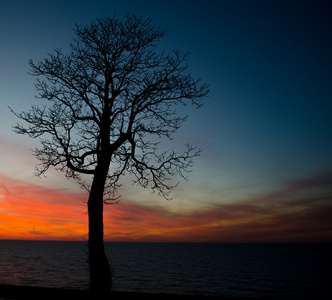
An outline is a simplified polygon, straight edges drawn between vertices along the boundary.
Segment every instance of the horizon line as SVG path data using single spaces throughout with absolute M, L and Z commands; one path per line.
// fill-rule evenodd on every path
M 104 243 L 148 243 L 153 244 L 151 243 L 178 244 L 325 244 L 332 243 L 332 241 L 283 241 L 261 241 L 257 242 L 255 241 L 251 242 L 245 241 L 247 242 L 214 242 L 200 241 L 202 242 L 194 241 L 114 241 L 106 240 L 108 241 L 104 241 Z M 88 240 L 84 241 L 85 240 L 58 240 L 44 239 L 46 240 L 38 239 L 7 239 L 9 238 L 4 239 L 0 238 L 0 242 L 3 241 L 15 241 L 38 242 L 71 242 L 88 243 Z

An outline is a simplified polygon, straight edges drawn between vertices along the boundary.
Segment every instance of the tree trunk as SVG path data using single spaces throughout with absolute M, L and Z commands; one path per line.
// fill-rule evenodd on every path
M 108 166 L 102 165 L 101 167 L 97 168 L 93 180 L 88 201 L 89 231 L 89 259 L 90 281 L 90 291 L 99 295 L 107 295 L 111 292 L 112 284 L 111 271 L 109 263 L 105 253 L 104 244 L 103 212 L 103 195 L 105 182 L 108 170 Z

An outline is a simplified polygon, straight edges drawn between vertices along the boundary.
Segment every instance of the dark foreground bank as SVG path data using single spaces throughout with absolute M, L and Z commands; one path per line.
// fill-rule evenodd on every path
M 32 299 L 55 299 L 59 300 L 70 299 L 70 300 L 77 299 L 93 299 L 100 298 L 95 295 L 90 294 L 89 290 L 68 289 L 35 287 L 27 286 L 4 285 L 0 285 L 0 298 L 9 299 L 21 300 Z M 183 299 L 194 299 L 217 298 L 214 296 L 182 295 L 161 294 L 145 293 L 122 292 L 114 291 L 110 297 L 110 299 L 129 299 L 125 297 L 138 299 L 138 297 L 143 297 L 142 299 Z M 104 299 L 101 294 L 99 297 Z
M 35 287 L 27 286 L 3 285 L 0 284 L 0 299 L 13 299 L 18 300 L 35 299 L 53 299 L 62 300 L 69 299 L 67 300 L 80 299 L 80 300 L 87 299 L 105 299 L 102 295 L 98 296 L 90 294 L 89 290 L 82 290 L 68 289 Z M 139 299 L 140 296 L 143 300 L 150 299 L 173 299 L 171 300 L 182 299 L 187 300 L 194 299 L 216 299 L 217 297 L 226 300 L 226 299 L 237 300 L 244 300 L 249 298 L 231 298 L 220 296 L 185 295 L 164 294 L 144 293 L 122 292 L 114 291 L 109 299 Z M 261 300 L 268 299 L 264 298 L 256 298 Z

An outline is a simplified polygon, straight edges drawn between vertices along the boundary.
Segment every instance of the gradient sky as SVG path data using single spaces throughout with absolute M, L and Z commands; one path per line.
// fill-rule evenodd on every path
M 55 48 L 66 49 L 74 35 L 74 23 L 85 24 L 96 18 L 112 17 L 115 13 L 120 19 L 128 12 L 152 19 L 155 26 L 168 27 L 168 34 L 161 44 L 167 51 L 176 48 L 191 52 L 190 62 L 193 74 L 210 84 L 210 93 L 203 108 L 197 111 L 189 110 L 190 117 L 175 137 L 172 147 L 177 148 L 189 141 L 205 150 L 197 160 L 188 182 L 182 182 L 172 194 L 174 200 L 168 201 L 143 189 L 131 186 L 125 178 L 120 203 L 105 207 L 105 239 L 112 241 L 239 242 L 269 242 L 332 241 L 332 38 L 331 1 L 268 1 L 260 0 L 205 1 L 164 0 L 74 1 L 8 1 L 0 0 L 0 239 L 87 240 L 86 193 L 73 181 L 65 179 L 63 172 L 50 171 L 46 178 L 33 177 L 33 169 L 37 162 L 30 149 L 38 146 L 38 141 L 16 135 L 11 128 L 18 120 L 8 111 L 8 105 L 17 111 L 25 110 L 34 104 L 43 103 L 35 98 L 34 79 L 28 75 L 28 59 L 41 60 Z

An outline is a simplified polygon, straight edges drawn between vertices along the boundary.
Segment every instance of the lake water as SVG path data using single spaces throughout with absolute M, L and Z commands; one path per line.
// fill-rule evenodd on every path
M 270 297 L 282 299 L 326 299 L 332 296 L 332 243 L 268 244 L 229 244 L 181 243 L 106 243 L 106 249 L 112 266 L 114 277 L 114 289 L 121 291 L 232 296 L 243 297 Z M 87 243 L 83 242 L 10 241 L 0 241 L 0 284 L 10 284 L 85 289 L 88 289 Z

